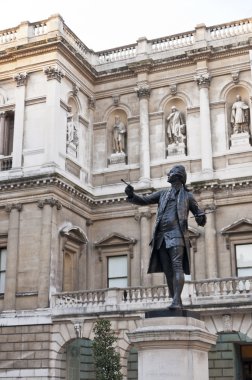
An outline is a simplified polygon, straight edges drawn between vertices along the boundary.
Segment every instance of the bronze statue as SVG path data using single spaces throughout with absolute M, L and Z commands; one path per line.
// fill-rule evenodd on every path
M 186 172 L 184 166 L 180 165 L 175 165 L 168 173 L 168 181 L 171 185 L 170 189 L 158 191 L 148 196 L 140 196 L 134 193 L 134 188 L 128 184 L 124 191 L 128 196 L 127 200 L 134 204 L 141 205 L 158 204 L 157 216 L 151 245 L 152 249 L 148 273 L 164 272 L 165 274 L 170 295 L 173 299 L 172 304 L 168 307 L 171 309 L 182 309 L 181 295 L 184 284 L 184 274 L 190 274 L 189 259 L 189 253 L 190 247 L 188 225 L 188 216 L 189 210 L 192 212 L 198 225 L 204 226 L 206 222 L 206 215 L 199 207 L 191 192 L 186 188 Z

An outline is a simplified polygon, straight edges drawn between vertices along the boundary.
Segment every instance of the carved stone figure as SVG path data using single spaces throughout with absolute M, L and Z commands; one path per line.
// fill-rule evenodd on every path
M 231 123 L 233 130 L 233 134 L 235 134 L 247 132 L 249 133 L 249 107 L 242 99 L 240 95 L 236 95 L 236 101 L 234 102 L 232 106 L 231 117 Z
M 188 216 L 189 210 L 192 212 L 198 225 L 204 226 L 206 222 L 206 215 L 199 207 L 191 192 L 186 188 L 186 172 L 184 166 L 180 165 L 175 165 L 168 173 L 168 181 L 171 185 L 171 189 L 158 191 L 146 196 L 141 196 L 134 193 L 134 189 L 130 184 L 125 188 L 125 192 L 128 196 L 127 201 L 140 206 L 152 204 L 158 204 L 157 216 L 151 245 L 152 249 L 148 272 L 149 273 L 164 272 L 165 274 L 170 295 L 174 299 L 169 309 L 182 309 L 181 295 L 184 284 L 184 274 L 190 274 L 189 259 L 189 253 L 190 247 L 188 225 Z
M 71 114 L 70 113 L 67 117 L 67 122 L 66 141 L 66 152 L 73 155 L 73 156 L 77 157 L 77 154 L 79 142 L 78 131 L 76 126 L 73 120 L 73 115 Z
M 115 122 L 113 128 L 113 149 L 114 153 L 125 153 L 125 143 L 126 127 L 124 123 L 123 123 L 118 115 L 116 115 L 115 118 Z
M 183 114 L 174 106 L 172 106 L 171 111 L 167 118 L 167 129 L 168 145 L 173 144 L 177 144 L 185 142 L 186 134 L 186 126 Z

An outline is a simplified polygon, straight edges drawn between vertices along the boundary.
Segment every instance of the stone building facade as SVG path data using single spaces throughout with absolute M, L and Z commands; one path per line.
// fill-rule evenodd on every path
M 156 211 L 156 207 L 138 207 L 127 204 L 122 179 L 131 183 L 139 193 L 146 194 L 167 187 L 167 172 L 176 162 L 185 165 L 188 175 L 187 182 L 201 206 L 209 213 L 206 228 L 198 227 L 193 218 L 189 219 L 192 273 L 184 288 L 183 302 L 188 308 L 199 312 L 209 332 L 219 335 L 217 342 L 209 354 L 209 375 L 211 380 L 251 379 L 252 374 L 252 258 L 252 122 L 252 19 L 247 19 L 210 27 L 200 24 L 192 31 L 151 40 L 142 37 L 134 44 L 99 52 L 89 49 L 64 22 L 60 15 L 54 15 L 45 20 L 32 23 L 27 22 L 0 32 L 0 298 L 0 379 L 94 379 L 91 349 L 93 325 L 98 317 L 108 318 L 117 334 L 124 379 L 137 380 L 137 357 L 135 348 L 130 345 L 127 333 L 141 325 L 145 310 L 167 306 L 168 294 L 162 274 L 147 275 L 150 239 Z

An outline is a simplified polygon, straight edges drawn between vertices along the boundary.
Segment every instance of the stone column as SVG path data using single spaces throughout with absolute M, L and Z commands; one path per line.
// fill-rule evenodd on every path
M 16 297 L 17 273 L 18 257 L 19 247 L 20 225 L 20 212 L 22 209 L 22 204 L 18 203 L 19 204 L 10 204 L 6 206 L 6 210 L 9 214 L 8 240 L 7 247 L 7 252 L 6 275 L 5 291 L 4 298 L 4 310 L 15 310 L 16 302 Z
M 14 78 L 16 81 L 17 85 L 15 93 L 15 111 L 14 126 L 13 147 L 12 170 L 22 169 L 21 168 L 23 164 L 23 147 L 24 125 L 25 99 L 25 93 L 28 75 L 27 73 L 18 73 Z
M 49 306 L 50 286 L 50 276 L 52 272 L 51 264 L 52 258 L 52 252 L 55 252 L 55 248 L 52 241 L 58 238 L 57 228 L 54 228 L 56 224 L 55 221 L 54 205 L 58 211 L 62 207 L 60 202 L 52 198 L 49 199 L 45 199 L 38 202 L 38 207 L 43 210 L 42 219 L 41 235 L 40 248 L 40 254 L 38 280 L 38 308 L 46 308 Z M 56 275 L 54 272 L 54 276 Z
M 149 104 L 150 89 L 149 84 L 146 83 L 142 84 L 138 84 L 136 89 L 140 104 L 140 162 L 140 181 L 147 182 L 147 184 L 150 180 L 150 158 L 149 125 Z
M 204 228 L 205 232 L 205 246 L 206 272 L 207 279 L 216 278 L 218 277 L 218 272 L 217 251 L 216 232 L 215 219 L 215 212 L 207 214 L 207 222 Z M 205 211 L 212 211 L 216 209 L 215 205 L 208 205 L 205 207 Z
M 138 211 L 135 216 L 135 219 L 140 222 L 140 286 L 151 286 L 151 275 L 147 274 L 150 255 L 150 248 L 149 244 L 151 239 L 151 212 L 149 207 L 145 206 L 138 209 Z
M 4 155 L 5 136 L 5 112 L 1 112 L 0 115 L 0 156 Z
M 88 155 L 89 153 L 88 160 L 88 183 L 91 187 L 92 185 L 92 177 L 93 157 L 93 129 L 94 113 L 95 107 L 96 101 L 95 103 L 95 98 L 91 97 L 88 99 L 89 113 L 89 131 L 88 129 L 89 135 L 89 150 Z
M 212 148 L 211 127 L 210 116 L 209 97 L 210 75 L 207 73 L 203 74 L 194 76 L 198 85 L 200 94 L 200 119 L 201 141 L 201 150 L 202 170 L 203 174 L 205 173 L 207 177 L 212 177 L 213 168 L 212 155 Z
M 59 157 L 59 149 L 57 141 L 59 134 L 63 132 L 59 129 L 61 119 L 60 116 L 60 87 L 61 79 L 65 76 L 59 67 L 50 66 L 43 71 L 47 77 L 47 86 L 46 109 L 46 117 L 45 121 L 46 135 L 45 147 L 46 155 L 45 153 L 46 158 L 45 160 L 47 164 L 53 164 L 58 163 Z
M 128 334 L 129 340 L 138 349 L 138 380 L 186 380 L 190 379 L 197 380 L 209 380 L 208 365 L 208 352 L 210 348 L 216 341 L 216 336 L 207 331 L 203 322 L 191 317 L 176 316 L 168 317 L 151 318 L 143 320 L 143 326 L 136 329 Z

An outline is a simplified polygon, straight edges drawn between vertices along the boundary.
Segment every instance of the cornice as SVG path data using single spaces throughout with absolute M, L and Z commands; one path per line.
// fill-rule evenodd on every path
M 252 177 L 239 177 L 241 178 L 237 178 L 221 180 L 203 181 L 193 182 L 188 186 L 193 192 L 199 193 L 210 190 L 214 192 L 217 192 L 225 190 L 235 190 L 247 188 L 252 188 Z
M 126 199 L 126 195 L 121 193 L 97 197 L 84 189 L 71 183 L 63 177 L 57 174 L 49 176 L 41 176 L 16 179 L 2 180 L 0 183 L 0 193 L 3 195 L 9 192 L 20 192 L 32 190 L 36 188 L 41 189 L 50 187 L 51 189 L 54 187 L 80 202 L 84 204 L 94 210 L 98 207 L 121 205 L 125 203 Z M 252 194 L 241 193 L 241 190 L 245 190 L 252 189 L 252 177 L 242 177 L 240 178 L 225 180 L 214 180 L 194 182 L 188 185 L 190 190 L 197 194 L 202 194 L 205 192 L 209 192 L 216 195 L 222 192 L 224 197 L 226 192 L 236 195 L 234 198 L 249 195 L 252 197 Z M 18 202 L 22 204 L 22 199 L 29 198 L 29 192 L 26 195 L 18 196 Z M 150 193 L 150 189 L 146 189 L 140 193 L 145 194 Z M 52 190 L 49 194 L 53 194 Z

